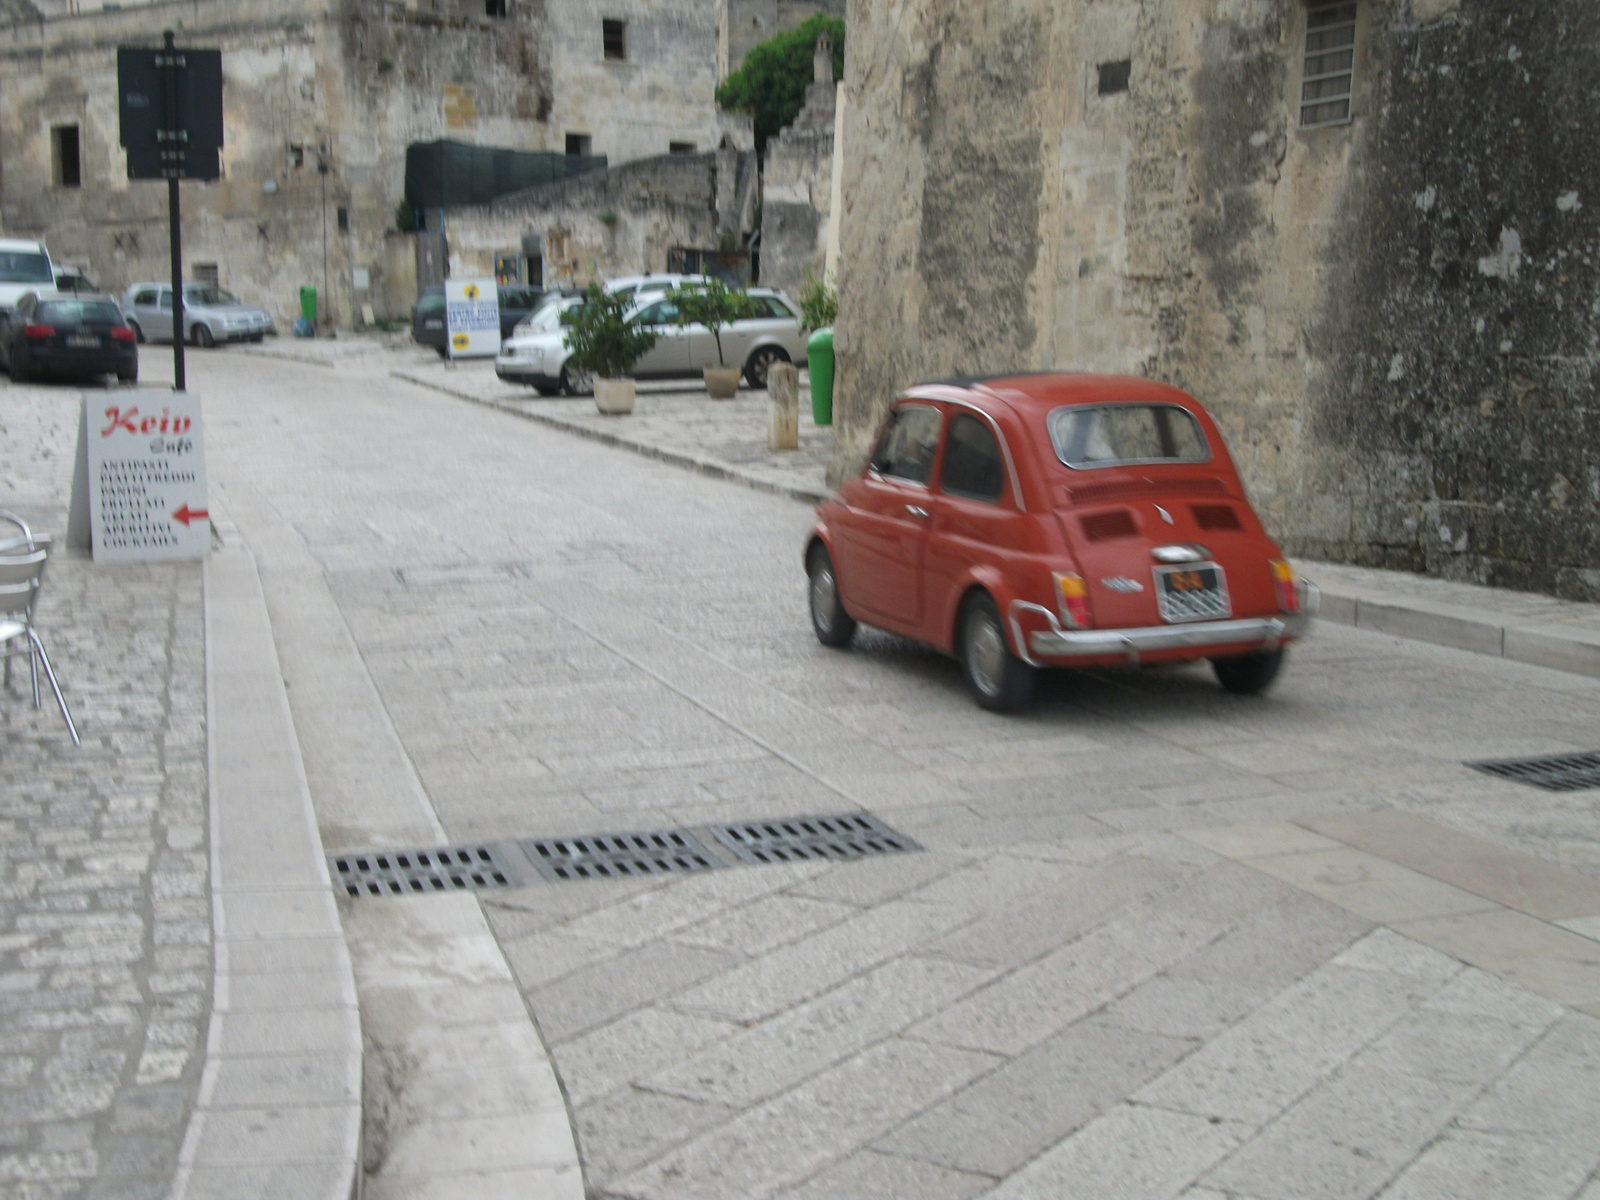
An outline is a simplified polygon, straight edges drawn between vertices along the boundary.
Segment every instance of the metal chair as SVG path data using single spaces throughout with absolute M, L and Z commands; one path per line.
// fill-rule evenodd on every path
M 23 535 L 0 540 L 0 657 L 4 658 L 4 686 L 9 690 L 12 658 L 26 654 L 29 660 L 32 700 L 36 710 L 41 707 L 38 673 L 41 664 L 75 746 L 82 744 L 42 641 L 33 627 L 33 609 L 42 586 L 43 571 L 48 557 L 49 538 L 32 535 L 25 522 L 9 513 L 0 512 L 0 518 L 22 527 Z

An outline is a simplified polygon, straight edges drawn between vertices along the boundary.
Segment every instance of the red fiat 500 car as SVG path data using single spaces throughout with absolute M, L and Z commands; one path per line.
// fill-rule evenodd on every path
M 1237 693 L 1259 693 L 1279 674 L 1288 642 L 1306 633 L 1319 593 L 1295 574 L 1253 512 L 1217 427 L 1198 401 L 1176 388 L 1142 379 L 1068 374 L 1034 374 L 947 382 L 914 387 L 894 402 L 867 467 L 823 504 L 806 548 L 811 619 L 825 645 L 846 646 L 859 620 L 922 641 L 957 657 L 977 703 L 997 711 L 1018 708 L 1030 699 L 1037 667 L 1095 667 L 1211 660 L 1222 687 Z

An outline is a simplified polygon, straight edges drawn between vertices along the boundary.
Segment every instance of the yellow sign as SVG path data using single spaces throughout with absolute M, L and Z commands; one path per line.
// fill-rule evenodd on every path
M 470 301 L 476 301 L 480 294 L 480 290 L 476 284 L 468 283 L 464 290 L 465 298 Z
M 456 333 L 451 339 L 453 347 L 458 350 L 466 350 L 470 343 L 471 338 L 465 333 Z

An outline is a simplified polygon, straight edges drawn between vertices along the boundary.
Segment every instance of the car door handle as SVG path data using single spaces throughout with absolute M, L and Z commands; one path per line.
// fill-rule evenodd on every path
M 928 510 L 919 506 L 907 504 L 904 508 L 909 515 L 919 518 L 927 518 L 929 514 Z

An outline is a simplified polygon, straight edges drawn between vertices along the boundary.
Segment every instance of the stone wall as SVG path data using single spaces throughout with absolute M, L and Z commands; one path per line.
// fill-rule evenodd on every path
M 835 477 L 859 462 L 882 409 L 901 386 L 943 374 L 1058 366 L 1152 375 L 1191 389 L 1217 413 L 1267 524 L 1292 551 L 1600 599 L 1600 425 L 1594 385 L 1600 354 L 1600 263 L 1594 259 L 1600 192 L 1600 133 L 1587 117 L 1600 75 L 1600 9 L 1587 0 L 1552 0 L 1536 9 L 1507 0 L 1360 0 L 1352 121 L 1315 130 L 1298 127 L 1307 8 L 1301 0 L 1044 0 L 865 2 L 852 6 L 846 108 Z M 1130 61 L 1129 89 L 1100 94 L 1100 65 Z
M 808 271 L 819 280 L 823 275 L 831 212 L 836 87 L 830 53 L 816 55 L 814 81 L 808 86 L 806 103 L 795 121 L 766 145 L 762 187 L 761 283 L 797 295 Z
M 723 151 L 718 153 L 660 156 L 542 186 L 484 205 L 447 210 L 446 225 L 452 271 L 460 274 L 491 273 L 495 255 L 521 253 L 521 247 L 535 243 L 542 253 L 545 285 L 582 285 L 592 280 L 667 270 L 667 253 L 676 246 L 713 250 L 731 237 L 742 240 L 754 218 L 753 183 L 756 169 L 754 152 Z

